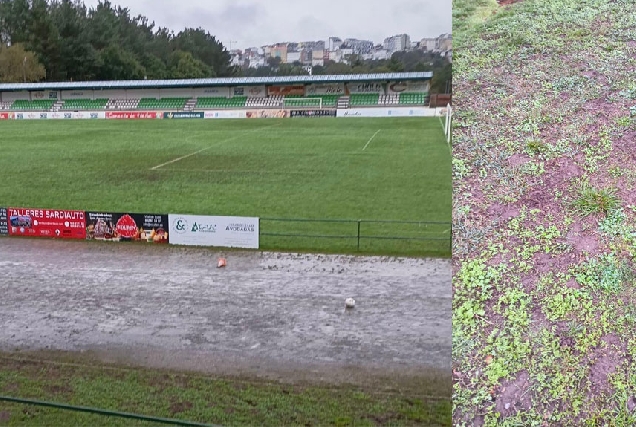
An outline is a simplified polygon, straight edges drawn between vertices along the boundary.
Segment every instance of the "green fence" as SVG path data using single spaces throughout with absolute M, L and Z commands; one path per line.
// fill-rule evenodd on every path
M 304 250 L 349 253 L 360 253 L 384 255 L 426 256 L 450 256 L 452 251 L 452 224 L 448 222 L 356 220 L 327 220 L 260 218 L 260 247 L 267 250 Z

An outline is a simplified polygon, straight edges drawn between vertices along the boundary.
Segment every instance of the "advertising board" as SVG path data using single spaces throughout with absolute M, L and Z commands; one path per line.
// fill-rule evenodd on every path
M 307 96 L 316 95 L 344 95 L 345 91 L 345 84 L 314 84 L 308 86 L 306 92 Z
M 336 110 L 290 110 L 290 118 L 299 117 L 336 117 Z
M 8 210 L 8 221 L 9 235 L 13 236 L 34 237 L 42 237 L 64 239 L 86 239 L 86 226 L 85 213 L 81 211 L 53 210 L 18 208 L 10 208 Z
M 35 120 L 58 119 L 104 119 L 107 113 L 103 112 L 16 112 L 13 117 L 18 120 Z
M 272 86 L 268 87 L 268 96 L 285 96 L 294 95 L 305 96 L 305 87 L 302 85 L 295 85 L 293 86 Z
M 16 112 L 15 115 L 15 119 L 20 120 L 32 120 L 47 119 L 48 116 L 46 112 Z
M 254 110 L 245 112 L 247 118 L 285 118 L 289 117 L 289 112 L 286 110 L 262 109 L 264 110 Z
M 56 91 L 34 91 L 36 92 L 31 92 L 31 96 L 32 100 L 53 100 L 58 99 L 58 92 Z
M 203 246 L 255 249 L 259 249 L 259 218 L 243 217 L 200 216 L 171 214 L 168 216 L 169 224 L 170 245 Z
M 50 119 L 104 119 L 106 116 L 106 112 L 51 112 L 47 114 L 47 118 Z
M 389 94 L 412 93 L 428 93 L 430 88 L 430 82 L 392 82 L 387 87 L 387 91 Z
M 203 114 L 205 119 L 246 119 L 246 111 L 242 110 L 222 110 L 220 111 L 207 111 Z
M 205 118 L 205 113 L 203 112 L 164 112 L 163 114 L 163 118 L 166 119 L 201 119 Z
M 13 118 L 13 113 L 0 112 L 0 120 L 8 120 Z
M 0 208 L 0 235 L 8 235 L 9 231 L 8 230 L 8 220 L 7 209 L 5 208 Z
M 341 110 L 337 110 L 337 117 L 434 117 L 438 114 L 435 109 L 424 107 L 403 107 L 401 108 L 397 107 L 395 108 L 365 108 Z
M 26 91 L 21 91 L 23 92 L 2 92 L 2 100 L 3 102 L 7 102 L 19 100 L 30 100 L 30 93 Z
M 136 112 L 125 111 L 121 112 L 106 112 L 105 118 L 108 119 L 156 119 L 162 117 L 156 112 Z
M 233 97 L 244 97 L 242 96 L 251 97 L 266 97 L 267 93 L 265 86 L 239 86 L 231 88 L 231 93 Z
M 361 82 L 363 83 L 351 83 L 347 84 L 347 88 L 348 94 L 369 93 L 384 93 L 384 89 L 383 84 L 379 83 L 367 83 Z
M 108 213 L 97 212 L 86 212 L 86 236 L 88 240 L 96 240 L 118 242 L 129 242 L 168 243 L 168 215 L 146 214 Z
M 67 91 L 62 91 L 61 94 L 61 98 L 66 100 L 69 99 L 93 99 L 94 94 L 94 90 L 69 90 Z
M 198 88 L 194 89 L 193 97 L 197 98 L 204 97 L 220 97 L 225 98 L 229 97 L 230 93 L 230 89 L 227 87 L 211 87 L 207 88 Z

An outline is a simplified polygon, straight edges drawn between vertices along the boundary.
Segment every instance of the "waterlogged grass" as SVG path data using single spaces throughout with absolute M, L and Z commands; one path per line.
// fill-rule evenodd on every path
M 367 224 L 361 229 L 362 239 L 358 246 L 357 224 L 345 223 L 263 223 L 263 232 L 273 234 L 296 234 L 339 237 L 294 238 L 269 236 L 263 239 L 263 248 L 275 250 L 310 250 L 332 252 L 450 256 L 451 186 L 451 167 L 450 154 L 439 118 L 319 119 L 226 120 L 74 121 L 7 121 L 2 123 L 0 146 L 0 206 L 150 213 L 170 213 L 239 216 L 254 216 L 262 218 L 444 222 L 444 226 L 430 227 L 425 224 Z M 416 238 L 421 240 L 368 239 L 374 237 Z
M 25 359 L 15 354 L 0 354 L 0 395 L 19 398 L 67 404 L 142 415 L 227 426 L 277 426 L 288 425 L 311 426 L 451 426 L 450 401 L 444 390 L 448 389 L 446 382 L 433 375 L 417 389 L 387 391 L 382 383 L 364 387 L 346 385 L 332 386 L 321 384 L 286 384 L 266 381 L 255 378 L 216 378 L 193 374 L 103 365 L 76 360 L 70 356 L 48 356 L 44 362 L 30 357 Z M 152 426 L 161 424 L 29 405 L 0 402 L 0 425 L 13 427 L 22 426 Z M 434 391 L 439 397 L 426 394 Z
M 455 32 L 454 94 L 456 115 L 453 149 L 454 205 L 453 394 L 454 426 L 636 426 L 636 269 L 636 162 L 633 155 L 636 150 L 636 86 L 636 3 L 624 0 L 528 0 L 501 8 L 495 2 L 455 0 Z

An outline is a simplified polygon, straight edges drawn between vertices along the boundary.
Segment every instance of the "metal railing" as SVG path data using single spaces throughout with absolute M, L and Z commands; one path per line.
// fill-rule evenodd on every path
M 452 222 L 411 221 L 369 220 L 306 219 L 260 218 L 260 239 L 263 247 L 282 248 L 300 248 L 305 246 L 312 249 L 399 254 L 418 254 L 435 253 L 449 256 L 452 251 Z

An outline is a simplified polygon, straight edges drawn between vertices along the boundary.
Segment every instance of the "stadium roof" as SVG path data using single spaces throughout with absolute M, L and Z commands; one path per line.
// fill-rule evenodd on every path
M 55 90 L 104 89 L 121 89 L 128 88 L 132 89 L 151 88 L 207 87 L 216 86 L 239 86 L 285 84 L 289 85 L 315 83 L 374 82 L 384 81 L 429 80 L 434 76 L 432 72 L 412 72 L 410 73 L 391 73 L 356 75 L 325 75 L 303 76 L 265 77 L 243 77 L 171 80 L 135 80 L 80 82 L 19 83 L 0 84 L 0 91 L 22 91 Z

